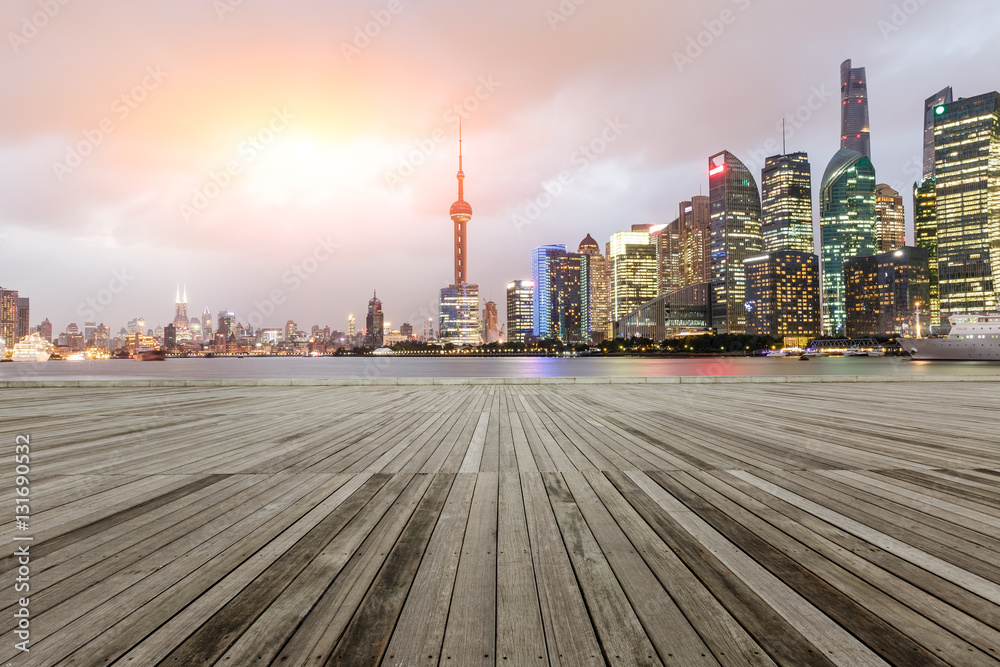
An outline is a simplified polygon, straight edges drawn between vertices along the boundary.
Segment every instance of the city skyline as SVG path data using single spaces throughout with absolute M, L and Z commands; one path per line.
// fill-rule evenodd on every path
M 1000 22 L 985 1 L 922 6 L 908 15 L 893 2 L 852 3 L 836 8 L 767 7 L 728 1 L 687 6 L 637 3 L 635 13 L 588 2 L 564 16 L 559 9 L 514 2 L 500 13 L 443 2 L 332 10 L 309 3 L 280 9 L 232 3 L 228 12 L 186 3 L 167 9 L 63 6 L 32 32 L 37 3 L 10 2 L 0 16 L 13 36 L 2 64 L 16 99 L 31 100 L 5 112 L 0 163 L 9 189 L 0 207 L 2 284 L 31 299 L 32 326 L 47 318 L 61 331 L 69 322 L 102 321 L 114 328 L 140 315 L 152 324 L 167 324 L 174 311 L 169 292 L 186 283 L 191 310 L 229 308 L 241 319 L 260 311 L 264 327 L 279 327 L 288 319 L 342 329 L 378 286 L 396 322 L 418 323 L 435 315 L 439 289 L 449 284 L 452 225 L 444 208 L 454 197 L 454 152 L 459 115 L 465 119 L 466 165 L 476 176 L 476 219 L 469 243 L 481 300 L 501 301 L 508 281 L 530 278 L 531 249 L 548 243 L 574 245 L 588 232 L 601 243 L 634 224 L 669 223 L 679 203 L 708 190 L 705 158 L 726 149 L 746 164 L 757 183 L 765 157 L 782 153 L 780 123 L 786 119 L 787 152 L 807 152 L 814 167 L 813 198 L 818 196 L 817 174 L 836 152 L 840 110 L 838 65 L 846 59 L 867 70 L 873 164 L 880 180 L 904 194 L 908 243 L 913 244 L 911 187 L 922 176 L 923 100 L 948 85 L 967 98 L 998 88 L 981 63 L 995 61 L 1000 49 L 988 39 Z M 927 36 L 962 22 L 964 43 L 926 50 Z M 748 73 L 794 51 L 778 79 Z M 105 51 L 86 44 L 123 31 L 127 35 Z M 275 46 L 261 46 L 257 37 L 266 28 L 276 36 Z M 189 28 L 209 44 L 196 49 L 183 31 Z M 785 34 L 788 23 L 825 28 Z M 524 45 L 519 55 L 501 47 L 512 38 Z M 836 35 L 851 15 L 851 41 Z M 455 24 L 480 25 L 494 23 L 456 35 Z M 732 99 L 746 99 L 733 123 Z M 678 105 L 676 92 L 694 93 Z M 785 42 L 768 39 L 780 29 Z M 983 20 L 966 25 L 970 12 Z

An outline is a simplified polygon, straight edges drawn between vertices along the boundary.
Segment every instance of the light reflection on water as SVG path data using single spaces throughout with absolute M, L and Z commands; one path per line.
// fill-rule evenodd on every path
M 609 358 L 593 357 L 571 358 L 519 357 L 498 358 L 482 357 L 455 358 L 331 357 L 282 357 L 278 358 L 209 358 L 169 359 L 163 362 L 137 362 L 133 360 L 55 361 L 40 363 L 0 363 L 0 380 L 21 380 L 194 379 L 318 378 L 441 377 L 575 377 L 811 375 L 1000 375 L 1000 362 L 920 362 L 902 358 L 828 357 L 801 361 L 796 358 L 703 357 L 699 358 Z

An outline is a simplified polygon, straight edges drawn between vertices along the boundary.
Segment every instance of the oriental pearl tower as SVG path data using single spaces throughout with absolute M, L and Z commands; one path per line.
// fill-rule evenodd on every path
M 462 143 L 461 122 L 460 118 L 459 137 L 459 169 L 457 173 L 458 187 L 458 199 L 451 205 L 450 216 L 454 223 L 454 251 L 455 285 L 458 286 L 467 284 L 467 225 L 472 216 L 472 209 L 469 203 L 464 200 L 464 174 L 462 164 Z
M 464 200 L 464 175 L 462 163 L 461 122 L 460 119 L 459 141 L 458 199 L 451 205 L 450 216 L 454 224 L 454 283 L 440 290 L 439 311 L 439 339 L 460 346 L 477 346 L 481 341 L 478 312 L 479 296 L 479 286 L 468 282 L 468 261 L 467 224 L 472 218 L 472 209 L 469 203 Z

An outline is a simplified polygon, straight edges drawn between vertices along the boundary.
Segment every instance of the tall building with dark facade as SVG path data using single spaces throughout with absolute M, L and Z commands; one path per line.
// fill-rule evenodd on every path
M 841 335 L 846 324 L 844 262 L 851 257 L 874 255 L 876 250 L 876 234 L 875 171 L 869 158 L 854 150 L 843 148 L 835 154 L 824 174 L 820 196 L 821 236 L 821 253 L 823 284 L 823 330 L 830 335 Z
M 952 87 L 948 86 L 925 100 L 924 105 L 923 165 L 923 180 L 933 179 L 935 175 L 934 122 L 936 108 L 953 102 L 953 94 Z
M 997 312 L 998 304 L 997 290 L 1000 286 L 1000 93 L 993 92 L 936 106 L 934 111 L 935 179 L 935 202 L 941 319 L 943 325 L 950 315 Z
M 583 343 L 589 341 L 590 324 L 589 279 L 589 255 L 567 252 L 563 245 L 537 247 L 533 253 L 534 302 L 533 307 L 534 320 L 533 333 L 536 338 L 556 338 L 567 343 Z
M 548 337 L 552 329 L 552 315 L 555 305 L 552 300 L 552 279 L 553 267 L 559 257 L 566 254 L 566 247 L 563 243 L 536 247 L 532 252 L 532 281 L 534 286 L 533 309 L 533 330 L 532 335 L 536 338 Z
M 886 184 L 878 184 L 876 190 L 877 252 L 888 252 L 903 247 L 905 243 L 905 217 L 903 200 L 900 193 Z
M 16 336 L 19 341 L 30 333 L 30 302 L 28 297 L 18 297 L 17 302 L 17 315 Z
M 49 342 L 52 342 L 52 324 L 47 318 L 39 325 L 38 330 L 40 336 Z
M 507 318 L 506 322 L 507 340 L 512 343 L 526 343 L 534 337 L 533 327 L 534 317 L 533 313 L 535 284 L 530 280 L 516 280 L 508 283 L 506 287 L 507 305 Z
M 749 169 L 730 152 L 724 151 L 709 158 L 709 191 L 711 218 L 711 252 L 713 327 L 720 333 L 744 333 L 746 328 L 744 260 L 759 255 L 762 249 L 761 216 L 761 203 L 756 183 Z
M 761 177 L 762 198 L 761 203 L 763 249 L 765 253 L 788 250 L 810 253 L 814 252 L 813 215 L 810 164 L 806 153 L 801 152 L 774 156 L 766 158 Z
M 930 327 L 939 327 L 941 323 L 940 316 L 939 273 L 937 247 L 936 194 L 936 180 L 932 177 L 914 185 L 914 215 L 915 245 L 928 251 L 929 271 L 929 285 L 930 295 L 929 299 Z
M 580 244 L 578 250 L 580 254 L 588 256 L 587 265 L 588 272 L 590 316 L 589 314 L 590 337 L 592 342 L 600 342 L 608 335 L 609 325 L 608 311 L 609 301 L 609 285 L 607 269 L 607 261 L 600 251 L 600 247 L 589 233 Z
M 747 333 L 776 337 L 818 337 L 821 333 L 819 258 L 814 253 L 792 250 L 780 250 L 745 260 L 745 269 L 747 281 L 746 307 L 747 313 Z
M 499 329 L 497 305 L 492 301 L 487 301 L 484 306 L 483 316 L 484 334 L 484 342 L 488 344 L 499 342 Z
M 889 336 L 915 333 L 916 314 L 918 307 L 924 322 L 929 310 L 928 252 L 922 248 L 906 246 L 895 250 L 873 256 L 856 257 L 849 259 L 845 264 L 847 324 L 846 335 L 851 338 L 875 336 Z
M 377 293 L 373 292 L 373 297 L 369 302 L 367 310 L 366 321 L 365 348 L 374 349 L 382 347 L 384 338 L 384 315 L 382 311 L 382 303 L 377 297 Z
M 859 152 L 866 157 L 871 158 L 869 117 L 866 73 L 864 68 L 853 68 L 849 58 L 841 64 L 841 96 L 842 100 L 841 119 L 841 147 Z
M 679 204 L 679 220 L 681 240 L 681 256 L 680 260 L 681 282 L 684 286 L 711 282 L 711 218 L 710 197 L 698 195 Z

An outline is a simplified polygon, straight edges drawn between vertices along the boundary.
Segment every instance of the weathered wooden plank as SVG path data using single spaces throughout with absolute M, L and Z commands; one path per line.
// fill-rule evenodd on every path
M 446 500 L 455 476 L 451 474 L 436 475 L 390 554 L 326 664 L 376 665 L 382 661 L 394 627 L 434 527 Z

